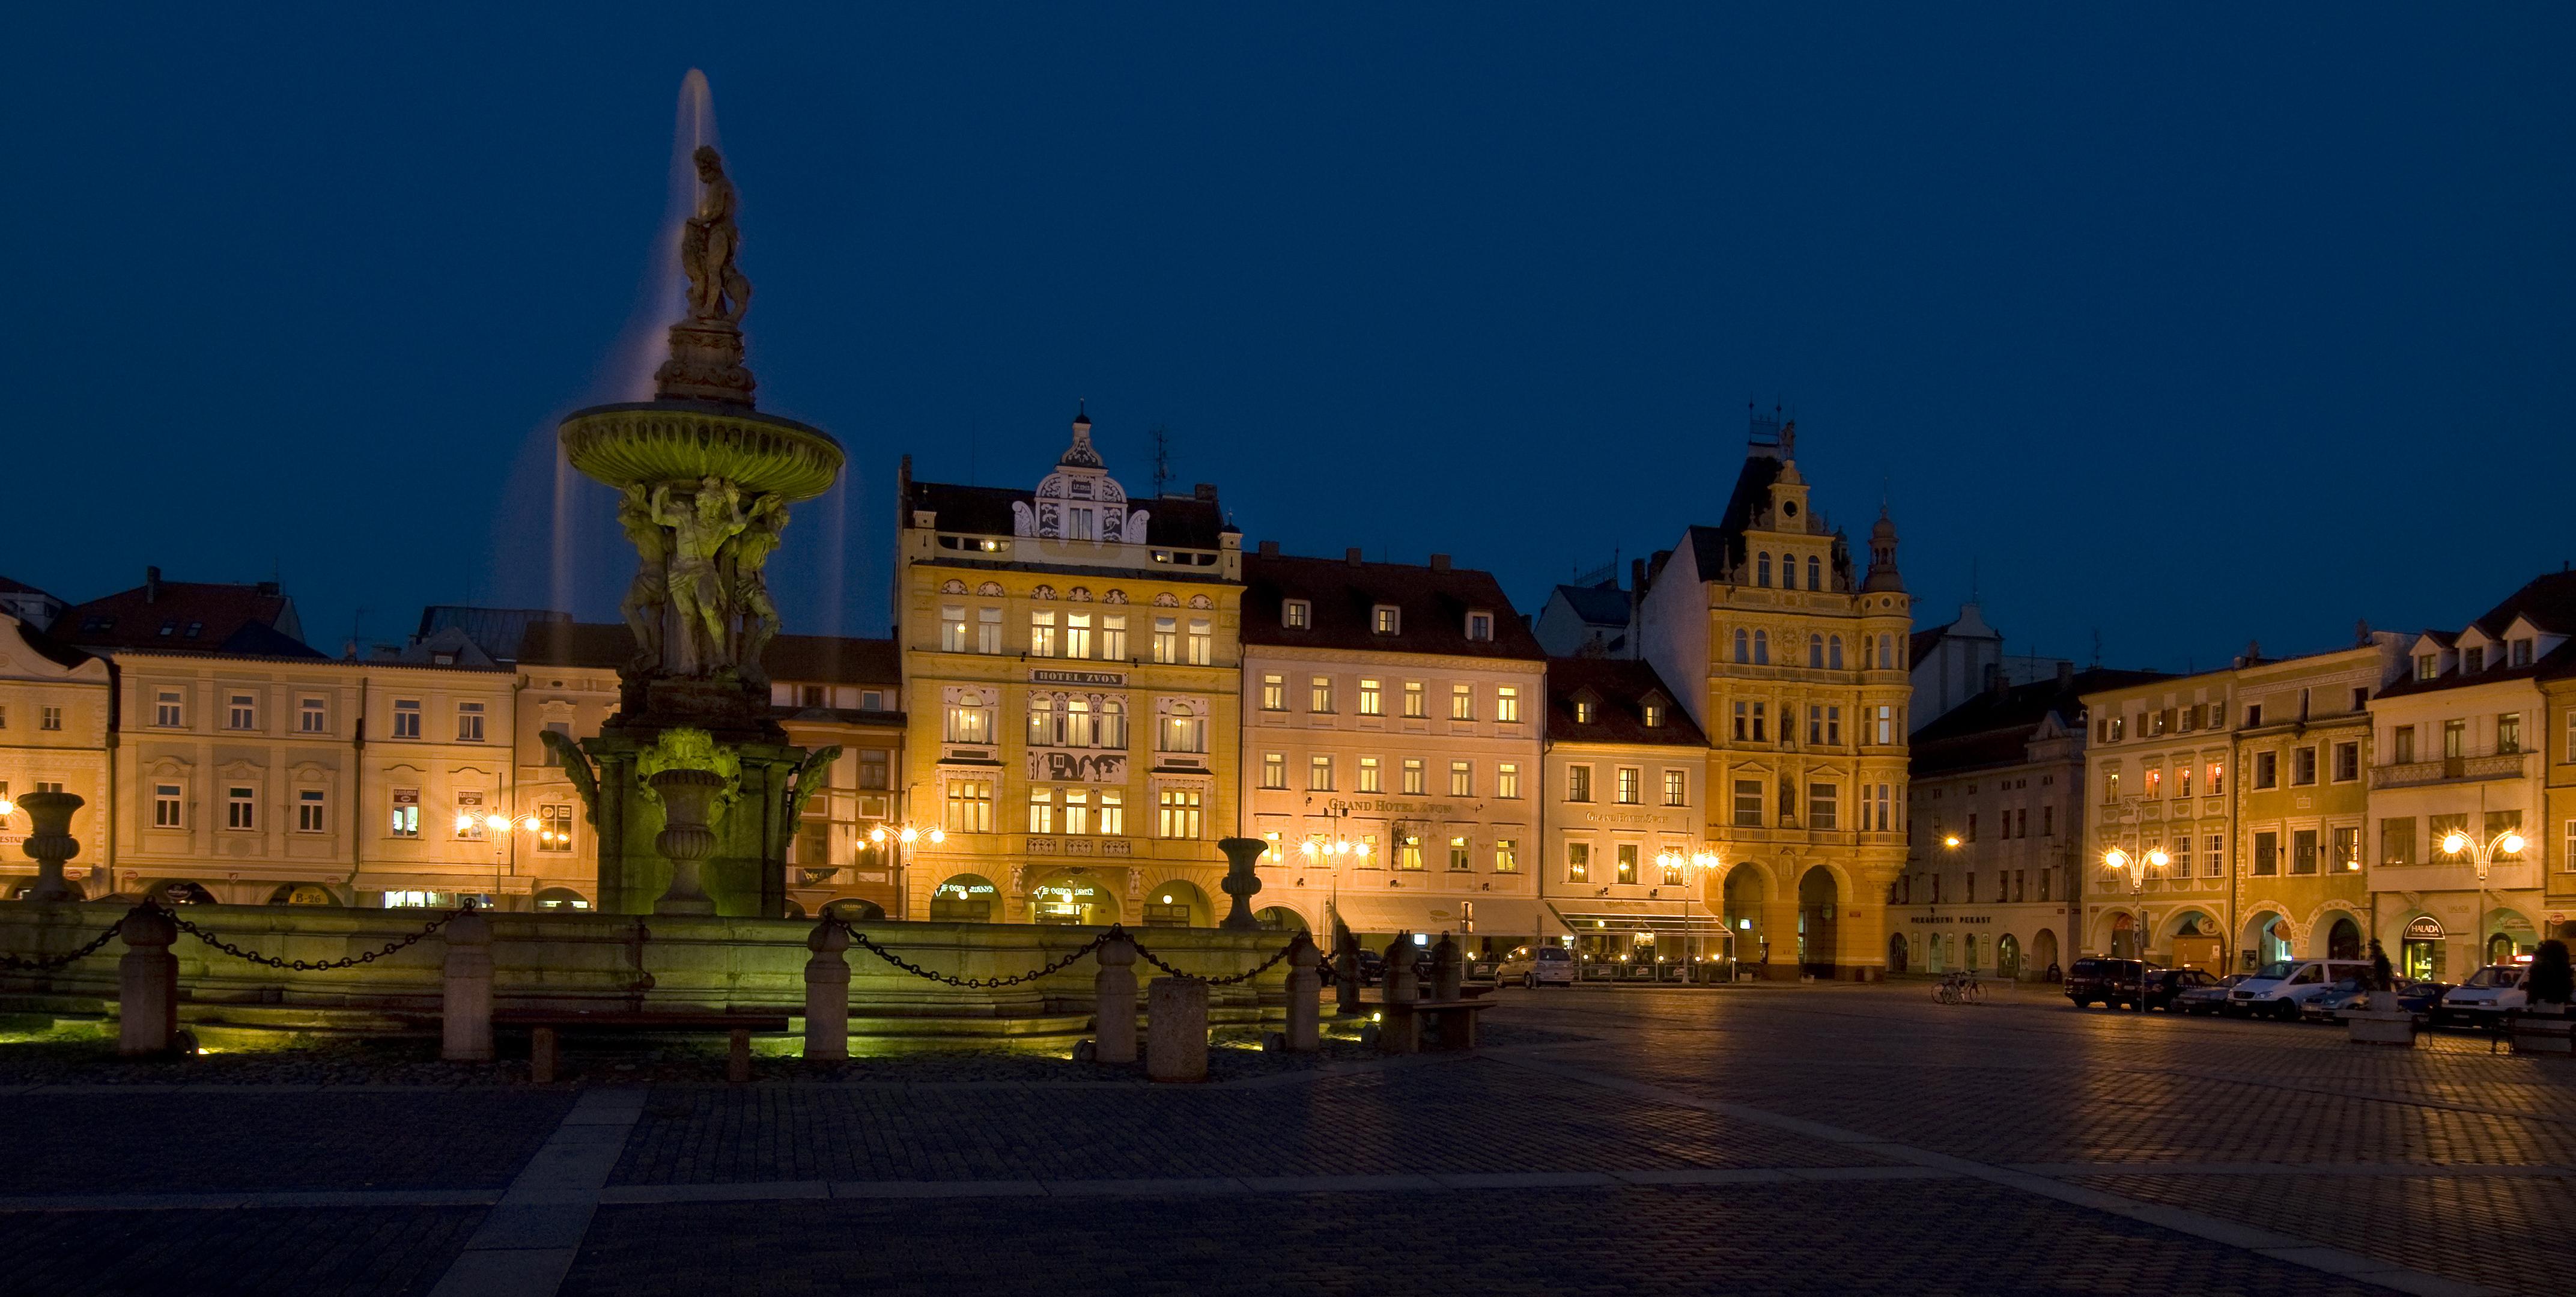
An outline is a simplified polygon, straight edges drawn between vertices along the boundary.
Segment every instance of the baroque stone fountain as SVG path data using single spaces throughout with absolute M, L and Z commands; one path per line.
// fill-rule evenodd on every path
M 559 443 L 573 468 L 620 491 L 620 521 L 640 560 L 621 606 L 636 649 L 621 671 L 621 706 L 597 737 L 577 742 L 549 732 L 544 740 L 571 777 L 599 834 L 599 907 L 609 912 L 783 917 L 786 852 L 804 803 L 839 750 L 792 747 L 772 715 L 762 653 L 779 625 L 763 571 L 788 519 L 787 506 L 830 490 L 845 463 L 841 445 L 816 427 L 756 411 L 740 326 L 752 292 L 737 263 L 736 194 L 716 149 L 695 151 L 700 201 L 682 233 L 679 256 L 688 287 L 686 317 L 669 328 L 669 357 L 657 372 L 655 400 L 582 408 L 561 421 Z

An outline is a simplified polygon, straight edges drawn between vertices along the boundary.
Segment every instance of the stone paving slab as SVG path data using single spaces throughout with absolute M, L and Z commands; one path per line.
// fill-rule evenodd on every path
M 1060 1295 L 1073 1290 L 1153 1297 L 1239 1291 L 1334 1295 L 1365 1291 L 1643 1295 L 1679 1293 L 1839 1294 L 1896 1291 L 1915 1297 L 2024 1292 L 2281 1296 L 2385 1292 L 2320 1270 L 1968 1181 L 1926 1195 L 1923 1185 L 1862 1183 L 1670 1188 L 1604 1186 L 1496 1190 L 1466 1206 L 1449 1194 L 1411 1210 L 1404 1196 L 1289 1196 L 1269 1199 L 1129 1198 L 1105 1204 L 1058 1198 L 983 1200 L 971 1210 L 931 1211 L 911 1202 L 826 1201 L 603 1207 L 562 1291 L 570 1297 L 629 1297 L 679 1269 L 723 1274 L 745 1291 L 789 1295 L 852 1290 Z
M 7 1131 L 8 1156 L 0 1158 L 0 1195 L 161 1191 L 181 1192 L 395 1188 L 465 1189 L 504 1186 L 562 1119 L 574 1097 L 561 1091 L 425 1091 L 396 1094 L 325 1091 L 294 1093 L 144 1095 L 101 1093 L 57 1101 L 21 1100 Z M 56 1119 L 35 1119 L 39 1111 L 53 1111 Z
M 1447 1064 L 1320 1077 L 1310 1085 L 1228 1092 L 1176 1086 L 1109 1101 L 1077 1098 L 1060 1091 L 957 1090 L 657 1089 L 611 1182 L 618 1185 L 734 1181 L 1024 1179 L 1078 1181 L 1200 1176 L 1212 1170 L 1255 1176 L 1571 1172 L 1597 1168 L 1881 1165 L 1883 1158 L 1677 1107 L 1635 1102 L 1575 1083 L 1471 1058 Z
M 278 1297 L 319 1293 L 342 1297 L 416 1297 L 429 1291 L 485 1214 L 480 1207 L 319 1208 L 13 1215 L 0 1218 L 0 1297 L 136 1297 L 143 1294 L 196 1297 Z

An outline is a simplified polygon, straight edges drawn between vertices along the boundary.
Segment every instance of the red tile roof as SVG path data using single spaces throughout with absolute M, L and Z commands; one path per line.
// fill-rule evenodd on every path
M 157 579 L 156 575 L 144 585 L 70 607 L 55 621 L 54 635 L 65 642 L 86 649 L 112 651 L 120 649 L 227 654 L 237 656 L 326 657 L 302 642 L 292 600 L 273 583 L 235 584 L 182 582 Z
M 1547 663 L 1548 711 L 1546 733 L 1550 742 L 1608 742 L 1706 746 L 1706 737 L 1648 661 L 1600 658 L 1552 658 Z M 1650 697 L 1662 702 L 1661 723 L 1651 728 L 1644 723 L 1643 706 Z M 1580 723 L 1574 719 L 1578 699 L 1593 702 L 1590 719 Z
M 1505 659 L 1543 660 L 1546 656 L 1492 574 L 1477 570 L 1254 553 L 1244 555 L 1245 589 L 1240 638 L 1247 645 L 1365 650 Z M 1492 638 L 1469 640 L 1466 615 L 1473 609 L 1493 614 Z M 1309 626 L 1294 629 L 1283 624 L 1284 602 L 1300 598 L 1309 604 Z M 1398 633 L 1381 635 L 1374 630 L 1373 610 L 1383 604 L 1399 608 Z

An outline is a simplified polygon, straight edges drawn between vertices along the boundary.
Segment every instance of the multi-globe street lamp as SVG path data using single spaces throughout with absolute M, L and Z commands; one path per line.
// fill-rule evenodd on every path
M 2496 856 L 2519 856 L 2527 842 L 2517 830 L 2508 829 L 2483 842 L 2478 840 L 2456 827 L 2440 841 L 2444 854 L 2452 856 L 2468 855 L 2478 884 L 2477 912 L 2474 922 L 2480 944 L 2478 956 L 2482 964 L 2487 959 L 2486 906 L 2489 875 Z
M 924 827 L 907 823 L 889 824 L 881 822 L 871 826 L 866 836 L 871 845 L 883 848 L 890 842 L 894 844 L 895 856 L 893 873 L 899 897 L 909 897 L 908 871 L 910 849 L 918 842 L 925 840 L 935 846 L 944 843 L 946 835 L 943 829 L 935 825 Z
M 2116 879 L 2126 877 L 2132 897 L 2142 894 L 2144 882 L 2150 871 L 2160 873 L 2171 865 L 2171 857 L 2160 845 L 2134 853 L 2121 845 L 2114 845 L 2103 853 L 2103 866 Z M 2136 957 L 2139 968 L 2138 989 L 2135 1006 L 2140 1013 L 2146 1012 L 2146 987 L 2147 945 L 2143 905 L 2139 905 L 2133 919 L 2136 926 Z

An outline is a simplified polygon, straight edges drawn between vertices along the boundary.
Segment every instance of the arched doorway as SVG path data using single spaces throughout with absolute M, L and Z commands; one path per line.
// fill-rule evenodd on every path
M 2249 921 L 2247 947 L 2253 950 L 2257 967 L 2271 963 L 2295 958 L 2293 947 L 2293 930 L 2285 917 L 2275 912 L 2264 911 L 2258 913 Z
M 591 909 L 591 903 L 578 892 L 568 888 L 554 887 L 539 890 L 533 897 L 535 908 L 540 911 L 585 911 Z
M 329 906 L 338 904 L 337 897 L 327 888 L 319 884 L 304 883 L 300 884 L 282 884 L 272 892 L 266 903 L 272 906 Z
M 1766 957 L 1768 933 L 1763 925 L 1762 910 L 1764 895 L 1763 879 L 1759 870 L 1748 864 L 1739 864 L 1725 876 L 1722 892 L 1722 912 L 1726 925 L 1735 938 L 1735 957 L 1741 963 L 1759 963 Z
M 2052 929 L 2043 929 L 2035 934 L 2032 942 L 2030 963 L 2035 972 L 2044 977 L 2048 975 L 2048 970 L 2057 967 L 2060 962 L 2057 936 Z
M 2005 980 L 2019 980 L 2022 970 L 2020 945 L 2012 934 L 2004 934 L 1996 940 L 1995 956 L 1997 976 Z
M 2136 918 L 2131 914 L 2123 913 L 2116 916 L 2113 922 L 2110 945 L 2110 956 L 2119 959 L 2139 959 L 2140 942 Z
M 999 892 L 990 880 L 979 874 L 960 874 L 947 879 L 936 886 L 931 896 L 929 919 L 935 921 L 984 923 L 994 921 L 993 912 Z
M 2169 940 L 2170 962 L 2174 967 L 2190 967 L 2213 973 L 2223 973 L 2225 960 L 2224 943 L 2217 920 L 2202 911 L 2183 911 L 2171 920 Z
M 158 882 L 147 888 L 144 895 L 165 905 L 214 904 L 216 900 L 207 889 L 195 882 L 183 879 L 173 879 Z
M 2523 955 L 2537 950 L 2538 935 L 2530 920 L 2517 911 L 2500 907 L 2490 912 L 2484 927 L 2487 935 L 2484 945 L 2485 962 L 2489 964 L 2510 964 Z
M 884 921 L 886 916 L 882 907 L 876 902 L 862 898 L 841 898 L 825 903 L 822 909 L 823 916 L 847 923 L 871 923 Z
M 1939 974 L 1948 971 L 1955 961 L 1945 958 L 1946 940 L 1944 934 L 1928 933 L 1923 938 L 1925 950 L 1925 969 L 1926 973 Z
M 1799 885 L 1799 959 L 1802 973 L 1824 980 L 1834 977 L 1837 934 L 1838 890 L 1833 874 L 1823 866 L 1814 866 L 1801 877 Z
M 1204 894 L 1198 887 L 1186 881 L 1174 879 L 1153 888 L 1147 896 L 1144 908 L 1143 923 L 1148 926 L 1180 927 L 1205 926 L 1209 920 L 1210 910 Z
M 1258 909 L 1253 916 L 1263 931 L 1289 933 L 1309 930 L 1309 926 L 1301 915 L 1294 910 L 1283 906 L 1272 906 Z
M 1907 971 L 1908 961 L 1908 952 L 1905 937 L 1901 932 L 1890 935 L 1888 945 L 1887 960 L 1888 970 L 1891 975 L 1901 975 Z
M 1964 935 L 1964 958 L 1961 964 L 1962 971 L 1973 972 L 1980 966 L 1981 944 L 1979 934 L 1968 933 Z
M 2442 951 L 2447 933 L 2439 920 L 2429 915 L 2418 915 L 2408 921 L 2403 929 L 2400 945 L 2399 968 L 2403 976 L 2416 980 L 2442 980 L 2447 965 Z
M 2338 916 L 2329 928 L 2325 952 L 2329 959 L 2354 960 L 2361 958 L 2362 938 L 2359 927 L 2350 916 Z
M 2506 964 L 2512 962 L 2515 952 L 2514 938 L 2506 932 L 2496 931 L 2489 935 L 2483 961 L 2488 964 Z

